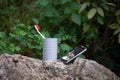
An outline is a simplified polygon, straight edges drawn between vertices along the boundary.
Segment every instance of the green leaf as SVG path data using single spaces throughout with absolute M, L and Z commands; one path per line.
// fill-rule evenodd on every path
M 66 4 L 64 3 L 71 1 L 69 0 L 61 0 L 63 5 L 64 4 Z
M 10 44 L 9 47 L 9 48 L 13 53 L 15 51 L 15 47 L 14 49 L 15 45 L 14 44 Z
M 10 37 L 15 37 L 16 35 L 12 33 L 9 33 Z
M 17 51 L 21 50 L 20 47 L 16 46 L 18 47 L 15 47 L 16 52 Z
M 104 22 L 103 17 L 99 16 L 97 16 L 97 22 L 102 25 L 104 24 Z
M 66 44 L 61 44 L 60 47 L 63 51 L 69 51 L 73 48 L 72 47 Z
M 117 21 L 120 25 L 120 16 L 117 16 Z
M 46 5 L 45 12 L 45 16 L 50 17 L 54 16 L 54 12 L 55 10 L 53 6 L 49 5 L 47 7 Z
M 101 5 L 102 9 L 103 8 L 108 11 L 109 11 L 109 6 L 103 3 Z
M 114 6 L 115 8 L 116 5 L 112 3 L 105 3 L 110 6 Z
M 75 23 L 79 25 L 81 25 L 81 19 L 79 15 L 74 13 L 74 14 L 71 15 L 71 20 Z
M 90 30 L 87 37 L 85 38 L 90 39 L 97 38 L 99 33 L 98 32 L 98 28 L 96 27 L 90 27 Z
M 89 2 L 84 2 L 81 6 L 80 11 L 79 9 L 79 13 L 80 13 L 85 10 L 85 9 L 89 4 Z
M 32 21 L 36 24 L 40 23 L 39 22 L 39 20 L 35 18 L 32 18 Z
M 40 5 L 44 7 L 50 2 L 47 0 L 41 0 Z
M 87 17 L 88 15 L 88 19 L 91 19 L 95 16 L 96 12 L 96 8 L 92 8 L 88 13 Z
M 65 7 L 64 9 L 64 13 L 67 14 L 71 13 L 72 12 L 70 8 L 69 7 Z
M 120 15 L 120 11 L 119 9 L 116 13 L 116 16 L 119 16 Z
M 108 26 L 110 27 L 108 28 L 112 29 L 116 29 L 120 27 L 120 25 L 118 23 L 114 23 Z
M 4 48 L 2 49 L 6 48 L 6 42 L 2 41 L 0 43 L 1 48 L 2 47 Z
M 70 7 L 74 13 L 75 10 L 75 12 L 79 10 L 80 6 L 78 3 L 74 2 L 73 1 L 70 5 Z
M 51 37 L 48 31 L 42 31 L 42 34 L 46 37 Z
M 120 34 L 119 32 L 118 38 L 119 44 L 120 42 Z
M 23 36 L 26 35 L 26 32 L 22 30 L 18 31 L 17 33 Z
M 87 18 L 88 11 L 84 11 L 82 15 L 81 14 L 81 19 L 83 23 L 87 22 L 88 20 L 88 16 Z
M 89 29 L 89 27 L 90 29 L 89 24 L 85 23 L 83 25 L 83 32 L 86 33 Z
M 102 8 L 101 7 L 97 7 L 97 11 L 100 16 L 104 17 L 104 12 Z
M 114 35 L 115 35 L 119 33 L 120 33 L 120 28 L 119 28 L 115 30 L 113 34 Z
M 53 15 L 53 12 L 49 10 L 46 10 L 45 15 L 45 16 L 50 17 L 54 16 Z
M 6 36 L 4 32 L 0 32 L 0 38 L 4 39 Z

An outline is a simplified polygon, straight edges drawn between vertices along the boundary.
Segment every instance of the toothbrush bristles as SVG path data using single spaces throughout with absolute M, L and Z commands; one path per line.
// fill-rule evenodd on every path
M 45 39 L 45 38 L 39 30 L 40 29 L 39 26 L 35 25 L 34 26 L 40 36 L 44 39 Z

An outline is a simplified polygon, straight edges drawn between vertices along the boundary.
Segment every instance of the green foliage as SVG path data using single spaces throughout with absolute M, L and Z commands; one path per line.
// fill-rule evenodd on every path
M 71 16 L 71 20 L 75 23 L 79 25 L 81 25 L 81 19 L 79 15 L 77 14 L 72 14 Z
M 88 12 L 88 19 L 92 19 L 95 15 L 96 14 L 96 10 L 97 9 L 93 8 Z
M 47 37 L 54 37 L 58 38 L 58 54 L 59 58 L 64 55 L 68 53 L 70 51 L 76 46 L 83 44 L 87 46 L 89 48 L 87 57 L 90 57 L 89 56 L 93 59 L 100 61 L 101 53 L 103 56 L 103 52 L 108 50 L 108 48 L 113 46 L 115 44 L 119 44 L 115 41 L 119 41 L 120 44 L 120 11 L 119 9 L 120 1 L 104 0 L 98 0 L 94 1 L 88 0 L 81 1 L 81 0 L 77 2 L 77 0 L 8 0 L 10 1 L 5 0 L 1 0 L 0 3 L 0 54 L 5 53 L 13 54 L 17 53 L 22 54 L 28 56 L 40 58 L 42 55 L 42 38 L 38 35 L 33 26 L 35 24 L 39 24 L 41 27 L 41 33 Z M 115 36 L 111 35 L 112 31 L 114 33 L 113 34 L 118 36 L 118 39 L 114 38 Z M 115 63 L 111 60 L 111 64 Z M 91 57 L 95 55 L 96 54 L 98 54 L 94 57 Z
M 104 25 L 104 18 L 98 15 L 97 18 L 97 22 L 102 25 Z
M 2 44 L 0 44 L 1 48 L 0 46 L 1 53 L 8 53 L 12 54 L 17 53 L 26 55 L 36 57 L 41 55 L 42 41 L 41 37 L 40 36 L 36 34 L 36 32 L 32 26 L 27 26 L 23 24 L 19 24 L 15 26 L 10 28 L 11 29 L 9 33 L 8 33 L 6 36 L 4 32 L 0 32 L 0 36 Z
M 44 7 L 48 4 L 49 4 L 49 1 L 47 0 L 41 0 L 40 4 L 43 8 Z
M 79 13 L 80 13 L 85 10 L 88 5 L 89 7 L 90 2 L 84 2 L 81 6 L 80 11 L 79 9 Z
M 90 28 L 89 24 L 85 23 L 83 25 L 83 33 L 84 33 L 88 32 Z
M 102 8 L 101 7 L 97 7 L 97 11 L 100 16 L 104 17 L 104 12 Z
M 110 29 L 114 29 L 115 30 L 113 34 L 113 35 L 117 35 L 118 33 L 118 41 L 120 44 L 120 11 L 119 9 L 116 13 L 116 17 L 117 23 L 116 22 L 112 24 L 108 27 L 110 27 Z

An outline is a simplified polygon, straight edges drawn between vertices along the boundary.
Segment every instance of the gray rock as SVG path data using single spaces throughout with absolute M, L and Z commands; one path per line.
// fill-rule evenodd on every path
M 14 54 L 16 55 L 12 55 L 4 54 L 0 56 L 0 80 L 120 80 L 119 77 L 118 77 L 112 72 L 110 70 L 99 64 L 94 61 L 90 60 L 77 58 L 72 64 L 66 65 L 61 62 L 45 61 L 47 62 L 36 59 L 30 58 L 25 56 Z

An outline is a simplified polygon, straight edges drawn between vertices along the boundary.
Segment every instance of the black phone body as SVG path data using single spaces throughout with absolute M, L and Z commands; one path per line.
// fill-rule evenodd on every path
M 79 47 L 75 47 L 74 50 L 73 50 L 67 54 L 67 55 L 62 57 L 61 60 L 62 62 L 66 64 L 69 63 L 81 54 L 85 52 L 86 50 L 87 52 L 87 48 L 84 46 L 77 46 Z

